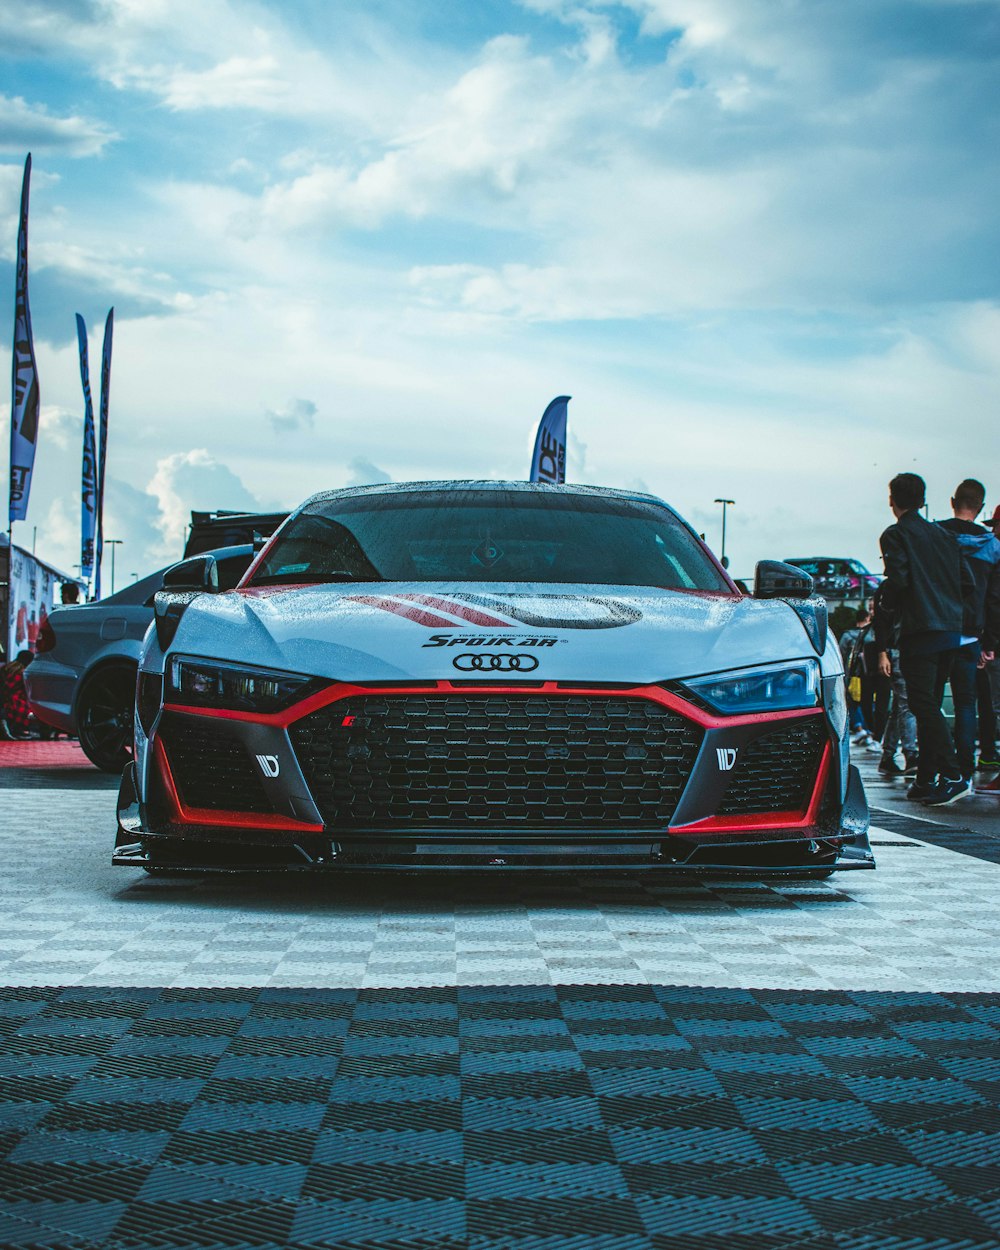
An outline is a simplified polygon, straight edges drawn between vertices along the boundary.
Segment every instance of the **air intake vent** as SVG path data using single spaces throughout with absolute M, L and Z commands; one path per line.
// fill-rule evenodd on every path
M 434 694 L 370 695 L 341 700 L 296 722 L 289 730 L 303 773 L 326 823 L 335 829 L 410 830 L 447 827 L 449 831 L 589 829 L 635 831 L 664 829 L 669 823 L 702 741 L 703 729 L 671 710 L 641 698 L 526 693 L 522 695 Z
M 807 807 L 813 791 L 822 754 L 828 738 L 822 716 L 814 716 L 782 726 L 758 738 L 741 751 L 717 815 L 760 814 L 774 812 L 803 812 Z
M 168 712 L 163 715 L 159 732 L 181 800 L 188 807 L 225 811 L 268 813 L 273 811 L 253 761 L 243 744 L 231 737 L 220 720 Z

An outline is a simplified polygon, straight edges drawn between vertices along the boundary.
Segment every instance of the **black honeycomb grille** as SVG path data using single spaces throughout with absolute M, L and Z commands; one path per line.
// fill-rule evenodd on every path
M 776 729 L 760 737 L 741 750 L 722 801 L 717 809 L 719 815 L 753 814 L 804 811 L 811 797 L 827 736 L 822 716 L 815 716 Z
M 293 724 L 290 735 L 312 795 L 328 825 L 342 829 L 443 828 L 457 833 L 463 829 L 641 828 L 658 829 L 669 823 L 700 746 L 703 730 L 677 713 L 643 699 L 602 696 L 430 694 L 374 695 L 342 700 Z
M 266 794 L 252 758 L 244 746 L 228 734 L 219 720 L 165 713 L 160 726 L 160 734 L 180 798 L 186 806 L 213 810 L 269 813 L 274 810 Z

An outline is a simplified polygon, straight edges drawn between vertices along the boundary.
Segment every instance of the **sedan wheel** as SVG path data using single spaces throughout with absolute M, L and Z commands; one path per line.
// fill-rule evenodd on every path
M 136 667 L 128 665 L 115 665 L 102 669 L 87 680 L 79 696 L 76 716 L 79 741 L 86 755 L 99 770 L 119 774 L 132 757 L 133 750 Z

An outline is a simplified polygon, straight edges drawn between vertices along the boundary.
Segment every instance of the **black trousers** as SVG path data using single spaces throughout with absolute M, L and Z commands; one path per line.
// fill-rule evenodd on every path
M 919 757 L 917 783 L 930 784 L 938 774 L 951 780 L 962 776 L 952 737 L 942 711 L 944 689 L 953 663 L 958 653 L 956 648 L 925 655 L 910 655 L 901 650 L 900 666 L 906 685 L 909 706 L 916 719 Z
M 988 671 L 985 667 L 976 671 L 976 691 L 978 710 L 978 740 L 980 757 L 996 760 L 996 719 L 993 710 L 992 693 Z

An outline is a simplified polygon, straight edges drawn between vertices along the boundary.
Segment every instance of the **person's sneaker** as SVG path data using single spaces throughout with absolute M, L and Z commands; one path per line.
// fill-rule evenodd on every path
M 933 796 L 937 793 L 938 787 L 935 782 L 925 783 L 915 781 L 906 789 L 906 799 L 913 801 L 921 802 Z
M 922 800 L 924 806 L 946 806 L 972 793 L 971 780 L 964 778 L 956 779 L 943 779 L 936 788 L 932 795 Z
M 853 731 L 850 736 L 851 742 L 857 745 L 862 745 L 866 743 L 870 736 L 867 730 L 863 729 L 858 729 Z
M 911 754 L 904 751 L 904 766 L 903 773 L 908 776 L 917 774 L 919 758 L 916 753 Z
M 976 786 L 977 792 L 991 794 L 1000 794 L 1000 773 L 989 781 Z
M 877 770 L 881 774 L 889 776 L 898 776 L 903 775 L 904 770 L 896 761 L 893 755 L 883 753 L 878 765 Z

